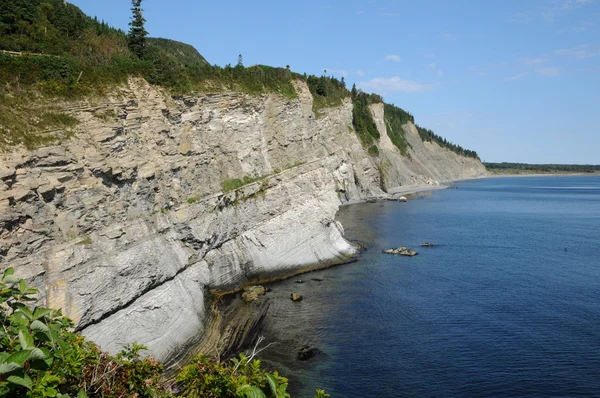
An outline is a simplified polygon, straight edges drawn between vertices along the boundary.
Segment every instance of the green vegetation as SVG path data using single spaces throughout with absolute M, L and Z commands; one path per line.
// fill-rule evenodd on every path
M 131 52 L 141 59 L 143 59 L 146 53 L 146 37 L 149 33 L 145 30 L 144 23 L 147 21 L 143 18 L 141 4 L 143 0 L 132 0 L 132 17 L 130 23 L 130 30 L 128 34 L 128 46 Z
M 458 145 L 452 143 L 441 137 L 437 135 L 432 131 L 421 127 L 416 124 L 416 127 L 422 140 L 430 142 L 435 142 L 439 145 L 452 151 L 459 155 L 468 157 L 473 158 L 479 160 L 479 156 L 476 152 L 471 150 L 467 150 Z
M 245 176 L 241 179 L 234 179 L 226 180 L 221 183 L 222 191 L 227 192 L 237 189 L 241 187 L 252 183 L 258 181 L 263 180 L 269 176 L 252 177 L 248 176 Z
M 369 106 L 374 103 L 380 103 L 384 101 L 379 95 L 373 94 L 368 94 L 361 91 L 356 91 L 354 86 L 352 91 L 353 95 L 352 99 L 353 103 L 353 127 L 364 147 L 368 147 L 372 145 L 374 141 L 379 139 L 380 135 L 373 118 L 373 116 Z
M 402 126 L 407 123 L 410 122 L 414 123 L 414 118 L 411 114 L 396 106 L 386 103 L 384 106 L 384 110 L 387 127 L 387 132 L 392 142 L 400 151 L 403 156 L 409 156 L 408 148 L 411 147 L 406 138 L 405 132 Z
M 199 355 L 175 377 L 179 393 L 175 396 L 171 385 L 160 378 L 164 366 L 150 357 L 142 358 L 141 353 L 146 347 L 135 344 L 125 347 L 118 355 L 112 356 L 100 350 L 94 343 L 87 341 L 78 333 L 72 332 L 73 323 L 58 310 L 36 306 L 38 291 L 27 286 L 24 280 L 15 277 L 13 267 L 4 271 L 0 283 L 0 397 L 21 398 L 55 397 L 59 398 L 116 397 L 152 397 L 173 398 L 177 396 L 192 398 L 208 397 L 223 398 L 235 397 L 280 398 L 291 397 L 286 391 L 288 380 L 277 373 L 261 369 L 260 362 L 243 354 L 224 363 L 206 356 Z M 317 390 L 316 398 L 328 397 L 322 390 Z
M 333 77 L 309 75 L 309 76 L 304 75 L 304 79 L 308 86 L 313 97 L 313 111 L 316 117 L 318 118 L 322 116 L 322 109 L 327 108 L 337 107 L 342 105 L 344 99 L 350 97 L 350 92 L 347 90 L 344 79 L 339 80 Z
M 75 126 L 65 120 L 42 120 L 36 115 L 55 111 L 47 108 L 48 104 L 62 98 L 67 100 L 93 95 L 104 95 L 111 87 L 126 82 L 129 76 L 143 77 L 151 84 L 162 86 L 174 94 L 197 92 L 217 92 L 228 90 L 254 94 L 277 93 L 289 99 L 297 97 L 294 80 L 305 80 L 314 98 L 313 110 L 317 118 L 322 116 L 324 108 L 340 106 L 346 98 L 351 97 L 353 104 L 353 127 L 365 148 L 371 148 L 380 137 L 369 108 L 370 104 L 384 102 L 380 96 L 361 92 L 354 87 L 349 92 L 343 78 L 339 80 L 333 77 L 295 74 L 289 69 L 258 65 L 244 68 L 241 53 L 236 66 L 211 66 L 192 46 L 171 40 L 147 38 L 141 8 L 141 0 L 132 0 L 131 30 L 129 34 L 109 26 L 104 22 L 87 16 L 78 8 L 61 0 L 5 0 L 0 7 L 0 50 L 22 52 L 18 54 L 0 53 L 0 81 L 4 82 L 0 89 L 0 150 L 21 144 L 31 148 L 57 142 L 70 136 L 71 132 L 47 131 Z M 408 156 L 408 146 L 402 125 L 413 117 L 400 108 L 386 104 L 385 113 L 390 138 L 404 156 Z M 478 158 L 476 153 L 446 141 L 429 130 L 417 127 L 423 141 L 433 141 L 461 155 Z
M 368 150 L 369 155 L 373 156 L 375 157 L 379 155 L 379 150 L 377 146 L 378 145 L 373 145 L 369 147 Z
M 536 164 L 510 163 L 504 162 L 502 163 L 484 163 L 484 164 L 488 171 L 498 174 L 523 174 L 546 173 L 566 174 L 569 173 L 600 173 L 600 165 L 571 165 L 549 164 Z
M 18 97 L 6 97 L 2 99 L 0 95 L 0 149 L 18 145 L 23 145 L 30 150 L 43 145 L 48 145 L 59 142 L 63 139 L 68 139 L 74 132 L 73 128 L 79 123 L 76 119 L 55 109 L 51 106 L 39 107 L 31 107 L 28 96 Z

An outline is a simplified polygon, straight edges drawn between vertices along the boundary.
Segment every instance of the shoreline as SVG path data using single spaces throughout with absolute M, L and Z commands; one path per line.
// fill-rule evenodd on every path
M 530 174 L 489 174 L 486 178 L 510 178 L 517 177 L 515 178 L 537 177 L 562 177 L 585 176 L 600 176 L 600 173 L 542 173 L 534 173 Z

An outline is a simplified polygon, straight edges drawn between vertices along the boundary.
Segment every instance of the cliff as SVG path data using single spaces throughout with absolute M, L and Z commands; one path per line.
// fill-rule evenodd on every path
M 31 151 L 20 149 L 0 156 L 0 269 L 10 265 L 39 288 L 49 307 L 60 308 L 76 322 L 78 329 L 111 353 L 133 341 L 149 346 L 151 354 L 163 361 L 170 360 L 205 336 L 214 293 L 237 290 L 247 284 L 347 262 L 357 249 L 343 238 L 343 227 L 333 219 L 340 204 L 373 196 L 386 197 L 385 190 L 397 186 L 482 176 L 486 171 L 480 161 L 460 156 L 433 143 L 423 142 L 411 122 L 403 126 L 410 146 L 408 157 L 403 157 L 387 136 L 383 104 L 370 105 L 381 136 L 379 157 L 369 156 L 352 129 L 352 103 L 348 99 L 339 107 L 325 109 L 319 118 L 314 118 L 311 92 L 303 82 L 295 82 L 298 98 L 288 99 L 276 94 L 252 95 L 230 92 L 173 98 L 141 79 L 130 79 L 128 83 L 101 100 L 62 104 L 61 109 L 79 120 L 75 136 L 59 145 Z

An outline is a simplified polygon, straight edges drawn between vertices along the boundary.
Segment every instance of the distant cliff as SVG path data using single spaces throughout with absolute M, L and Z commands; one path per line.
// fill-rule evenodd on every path
M 275 279 L 312 269 L 347 262 L 357 249 L 343 238 L 343 226 L 333 219 L 341 204 L 374 196 L 385 197 L 387 189 L 398 186 L 483 176 L 486 171 L 478 159 L 463 157 L 432 142 L 424 142 L 410 121 L 403 126 L 409 150 L 404 157 L 388 136 L 383 104 L 369 105 L 380 136 L 377 155 L 369 154 L 353 130 L 351 99 L 344 100 L 340 106 L 321 109 L 318 119 L 313 112 L 313 97 L 303 80 L 294 82 L 298 96 L 294 99 L 275 94 L 250 95 L 232 92 L 174 97 L 140 79 L 133 79 L 102 99 L 58 104 L 61 111 L 78 120 L 74 134 L 59 145 L 33 150 L 17 149 L 0 156 L 0 269 L 10 265 L 40 288 L 50 307 L 60 308 L 77 323 L 77 328 L 112 353 L 131 341 L 150 346 L 150 352 L 160 360 L 171 360 L 186 346 L 203 338 L 213 293 L 232 291 L 257 281 Z

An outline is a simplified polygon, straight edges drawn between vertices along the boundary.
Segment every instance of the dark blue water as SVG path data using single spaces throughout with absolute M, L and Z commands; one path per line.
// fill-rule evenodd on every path
M 357 262 L 305 275 L 273 286 L 271 313 L 265 329 L 267 340 L 275 343 L 263 353 L 267 365 L 290 377 L 292 396 L 313 397 L 315 387 L 325 388 L 334 397 L 381 397 L 600 396 L 600 177 L 534 177 L 481 180 L 461 183 L 454 189 L 436 191 L 407 203 L 385 202 L 342 207 L 337 217 L 345 225 L 347 238 L 361 241 L 370 247 Z M 320 348 L 324 353 L 306 362 L 296 361 L 296 349 L 305 344 Z M 420 254 L 412 258 L 382 254 L 380 250 L 400 246 L 414 247 Z M 306 300 L 293 304 L 288 298 L 291 291 L 302 293 Z M 435 241 L 436 247 L 420 248 L 421 242 Z M 303 284 L 293 283 L 301 277 Z

